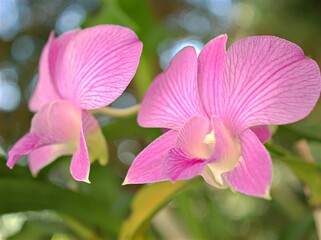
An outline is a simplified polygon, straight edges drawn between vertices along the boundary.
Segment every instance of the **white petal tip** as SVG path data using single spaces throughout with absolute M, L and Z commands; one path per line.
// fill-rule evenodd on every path
M 7 160 L 6 165 L 8 168 L 13 169 L 14 165 L 12 162 L 12 161 Z
M 128 178 L 129 177 L 126 177 L 122 184 L 122 186 L 130 184 Z
M 7 163 L 7 167 L 11 169 L 13 169 L 13 166 L 12 166 L 8 164 Z
M 88 180 L 90 179 L 85 179 L 87 180 L 83 180 L 83 182 L 90 184 L 92 183 Z
M 91 184 L 90 180 L 87 178 L 85 179 L 74 179 L 79 182 L 83 182 L 89 184 Z
M 267 189 L 267 190 L 264 196 L 262 197 L 267 200 L 272 200 L 272 198 L 270 194 L 270 189 Z

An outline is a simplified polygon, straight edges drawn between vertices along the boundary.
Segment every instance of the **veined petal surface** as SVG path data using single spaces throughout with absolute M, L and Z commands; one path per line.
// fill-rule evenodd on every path
M 198 60 L 198 84 L 200 95 L 204 108 L 208 115 L 208 116 L 219 115 L 224 102 L 224 93 L 222 84 L 224 65 L 226 58 L 226 43 L 228 38 L 226 34 L 219 36 L 207 43 L 200 53 Z
M 241 141 L 241 157 L 235 169 L 228 173 L 224 174 L 225 178 L 232 188 L 242 193 L 253 196 L 269 198 L 269 193 L 272 177 L 272 164 L 270 156 L 268 152 L 258 138 L 252 131 L 248 129 L 242 133 L 240 137 Z
M 21 157 L 28 154 L 35 149 L 41 140 L 41 136 L 38 135 L 33 133 L 28 133 L 22 137 L 19 141 L 15 143 L 8 153 L 8 158 L 7 163 L 6 163 L 9 168 L 13 168 L 14 166 Z
M 210 127 L 209 118 L 202 116 L 194 116 L 187 121 L 179 132 L 177 140 L 176 148 L 181 149 L 184 154 L 190 159 L 195 158 L 204 159 L 208 159 L 212 154 L 214 149 L 214 145 L 205 143 L 205 139 L 207 134 L 211 131 Z
M 215 137 L 215 146 L 214 151 L 212 155 L 209 159 L 201 175 L 202 175 L 206 182 L 211 185 L 219 188 L 223 188 L 227 186 L 225 181 L 222 175 L 227 172 L 231 171 L 237 164 L 240 157 L 241 151 L 240 143 L 239 139 L 234 137 L 231 133 L 229 129 L 227 129 L 223 122 L 216 116 L 212 116 L 211 120 L 214 131 Z
M 49 37 L 49 39 L 42 51 L 39 67 L 39 77 L 33 93 L 29 102 L 29 109 L 34 112 L 39 111 L 42 106 L 46 105 L 49 101 L 60 99 L 61 97 L 54 86 L 53 79 L 50 72 L 49 62 L 49 55 L 50 49 L 54 40 L 54 33 L 52 32 Z M 50 64 L 55 65 L 55 61 Z
M 294 44 L 286 40 L 271 36 L 260 36 L 246 38 L 235 43 L 228 49 L 224 72 L 223 84 L 222 88 L 229 100 L 223 104 L 225 110 L 222 115 L 222 119 L 232 130 L 238 134 L 247 128 L 256 125 L 285 124 L 300 120 L 311 112 L 320 94 L 320 87 L 321 81 L 319 68 L 315 61 L 305 57 L 301 48 Z
M 58 88 L 59 80 L 59 75 L 60 65 L 66 49 L 68 45 L 77 35 L 80 31 L 81 30 L 72 30 L 52 39 L 49 50 L 49 67 L 50 73 L 52 80 L 55 85 L 56 88 L 59 92 L 59 86 Z M 66 78 L 64 78 L 64 84 L 67 84 Z M 54 36 L 53 32 L 50 36 Z
M 211 135 L 211 131 L 209 119 L 204 116 L 194 116 L 189 118 L 183 126 L 179 131 L 176 144 L 169 152 L 168 156 L 164 162 L 164 175 L 168 177 L 171 181 L 174 181 L 192 178 L 200 174 L 204 167 L 208 158 L 209 158 L 214 150 L 214 142 L 206 143 L 205 140 L 207 135 Z M 211 140 L 215 141 L 214 136 Z
M 136 72 L 142 50 L 142 44 L 135 33 L 129 29 L 124 27 L 113 25 L 99 25 L 94 27 L 89 28 L 79 31 L 75 37 L 69 42 L 64 51 L 59 65 L 57 69 L 56 81 L 57 87 L 63 97 L 72 101 L 79 107 L 87 110 L 100 108 L 109 104 L 121 95 L 132 79 Z
M 54 160 L 55 156 L 60 156 L 72 153 L 77 150 L 79 143 L 79 133 L 81 125 L 81 112 L 68 101 L 59 100 L 48 103 L 37 112 L 33 118 L 30 132 L 21 138 L 9 151 L 7 165 L 12 168 L 23 155 L 31 155 L 31 159 L 32 165 L 31 170 L 35 173 L 50 162 Z M 62 146 L 58 148 L 53 147 L 60 145 Z M 35 161 L 34 159 L 38 157 Z
M 89 183 L 90 162 L 89 155 L 85 139 L 85 136 L 83 132 L 83 128 L 81 126 L 80 133 L 80 139 L 78 149 L 74 154 L 72 157 L 71 161 L 70 170 L 71 174 L 75 180 Z
M 185 122 L 192 116 L 197 115 L 206 115 L 202 109 L 197 86 L 197 58 L 195 49 L 192 47 L 187 47 L 182 50 L 174 57 L 166 71 L 157 76 L 144 96 L 138 116 L 138 124 L 144 127 L 158 127 L 172 129 L 180 129 Z
M 177 139 L 178 131 L 172 130 L 167 132 L 155 140 L 148 146 L 137 156 L 129 169 L 125 180 L 123 184 L 132 184 L 149 183 L 162 181 L 169 180 L 167 176 L 165 176 L 163 170 L 164 162 L 168 156 L 169 150 L 174 147 Z
M 187 157 L 181 149 L 177 148 L 172 148 L 169 152 L 168 156 L 165 160 L 163 169 L 164 175 L 168 177 L 171 181 L 176 182 L 174 181 L 181 180 L 190 179 L 200 174 L 202 171 L 206 163 L 206 159 L 193 158 L 191 159 Z
M 36 149 L 31 152 L 28 156 L 28 161 L 30 169 L 33 175 L 37 175 L 40 170 L 58 158 L 65 155 L 70 155 L 74 153 L 75 149 L 68 144 L 64 143 L 65 144 L 57 144 L 47 145 Z
M 38 113 L 36 113 L 32 120 L 31 131 L 33 133 L 35 133 L 42 137 L 41 144 L 44 145 L 67 142 L 75 142 L 76 146 L 78 145 L 79 137 L 79 133 L 81 125 L 81 111 L 76 108 L 72 103 L 68 101 L 59 100 L 51 102 L 43 107 Z
M 252 130 L 262 143 L 264 143 L 268 141 L 271 137 L 271 133 L 268 126 L 267 125 L 263 125 L 261 126 L 256 126 L 249 128 Z
M 95 161 L 97 159 L 101 165 L 106 165 L 108 161 L 108 148 L 106 140 L 97 121 L 93 115 L 87 111 L 82 111 L 82 121 L 83 129 L 86 139 L 87 146 L 91 162 Z

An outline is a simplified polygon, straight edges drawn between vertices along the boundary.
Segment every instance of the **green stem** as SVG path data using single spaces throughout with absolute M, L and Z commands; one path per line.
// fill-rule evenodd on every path
M 140 104 L 137 104 L 128 108 L 117 109 L 117 108 L 106 107 L 90 111 L 94 114 L 102 114 L 114 117 L 126 117 L 137 114 L 138 110 L 139 110 Z

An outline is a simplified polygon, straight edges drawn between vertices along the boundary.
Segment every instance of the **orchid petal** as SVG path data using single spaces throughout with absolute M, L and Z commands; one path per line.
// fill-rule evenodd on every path
M 78 142 L 79 136 L 79 131 L 81 124 L 81 112 L 70 103 L 71 102 L 59 100 L 50 103 L 46 105 L 36 114 L 32 120 L 31 132 L 35 133 L 43 137 L 42 141 L 42 145 L 46 145 L 51 144 L 67 142 Z
M 190 47 L 186 47 L 177 54 L 172 60 L 170 65 L 166 71 L 158 76 L 154 81 L 143 98 L 140 110 L 138 116 L 138 124 L 144 127 L 157 127 L 173 129 L 179 129 L 192 115 L 203 115 L 203 112 L 198 93 L 196 76 L 197 72 L 197 56 L 194 48 Z
M 178 131 L 172 130 L 167 132 L 158 138 L 154 141 L 141 152 L 136 158 L 129 169 L 125 180 L 123 184 L 133 184 L 146 183 L 157 182 L 161 181 L 168 180 L 167 176 L 164 176 L 163 171 L 163 166 L 164 162 L 168 155 L 170 149 L 174 147 L 177 139 Z
M 72 157 L 70 168 L 71 175 L 72 175 L 75 180 L 79 181 L 83 181 L 89 183 L 89 182 L 90 160 L 83 130 L 83 128 L 81 128 L 80 133 L 80 141 L 78 149 L 74 155 Z
M 43 147 L 54 144 L 68 144 L 69 149 L 67 153 L 72 153 L 77 149 L 79 138 L 79 131 L 81 124 L 81 112 L 73 106 L 70 102 L 59 100 L 48 103 L 37 112 L 33 118 L 32 121 L 30 133 L 27 134 L 18 141 L 9 152 L 7 165 L 12 168 L 23 155 L 27 155 Z M 43 166 L 46 166 L 47 159 L 51 158 L 49 152 L 47 157 L 45 155 L 43 160 L 39 159 L 39 161 L 43 161 Z M 32 158 L 32 159 L 40 154 L 35 153 Z
M 202 173 L 204 180 L 209 184 L 219 188 L 223 188 L 226 187 L 226 183 L 222 177 L 222 173 L 223 174 L 230 171 L 235 168 L 239 159 L 240 155 L 240 143 L 238 139 L 234 137 L 219 118 L 215 116 L 211 118 L 215 136 L 215 146 L 214 151 Z
M 14 146 L 9 150 L 8 155 L 8 159 L 7 163 L 6 163 L 9 168 L 13 168 L 16 163 L 22 156 L 27 155 L 36 148 L 41 139 L 42 138 L 38 135 L 33 133 L 28 133 L 22 137 L 18 142 L 16 142 Z
M 286 40 L 270 36 L 263 36 L 259 37 L 251 37 L 238 41 L 230 47 L 227 53 L 227 60 L 225 66 L 224 86 L 222 87 L 227 93 L 229 100 L 224 107 L 225 111 L 222 117 L 232 130 L 239 134 L 246 128 L 257 125 L 282 124 L 290 123 L 301 119 L 311 112 L 320 94 L 320 87 L 321 81 L 319 68 L 315 61 L 305 57 L 303 51 L 296 45 Z
M 190 179 L 200 174 L 205 166 L 206 162 L 204 159 L 200 159 L 194 158 L 195 159 L 190 159 L 183 153 L 181 149 L 176 148 L 172 148 L 174 149 L 171 149 L 168 156 L 164 162 L 164 175 L 168 177 L 171 181 L 176 182 L 174 181 L 181 180 Z
M 170 149 L 168 156 L 164 162 L 164 175 L 168 176 L 170 180 L 174 181 L 178 180 L 189 179 L 200 174 L 206 163 L 206 161 L 211 155 L 214 149 L 214 144 L 205 143 L 205 139 L 209 132 L 209 122 L 207 117 L 201 116 L 194 116 L 187 121 L 179 132 L 175 148 Z
M 100 128 L 99 124 L 95 118 L 90 112 L 86 111 L 82 111 L 82 123 L 85 136 L 87 133 L 94 132 L 98 129 Z
M 268 141 L 271 137 L 271 133 L 268 127 L 269 126 L 264 125 L 262 126 L 256 126 L 249 128 L 252 130 L 262 143 L 264 143 Z
M 30 169 L 33 175 L 37 175 L 38 172 L 43 168 L 52 162 L 59 157 L 66 155 L 70 155 L 74 153 L 74 149 L 72 148 L 67 144 L 54 144 L 52 145 L 48 145 L 34 150 L 29 154 L 28 159 Z
M 241 157 L 236 168 L 228 173 L 224 174 L 225 178 L 232 188 L 242 193 L 249 195 L 261 197 L 269 198 L 269 191 L 271 183 L 272 175 L 272 165 L 270 155 L 255 134 L 251 130 L 247 130 L 242 133 L 240 137 L 241 141 Z
M 39 111 L 41 108 L 43 106 L 49 102 L 53 100 L 59 99 L 61 98 L 58 92 L 57 92 L 53 83 L 53 79 L 50 73 L 49 64 L 49 51 L 53 41 L 54 41 L 54 33 L 52 32 L 47 43 L 43 48 L 40 60 L 39 73 L 39 78 L 34 91 L 31 97 L 29 104 L 29 109 L 34 112 Z
M 204 142 L 206 136 L 209 132 L 209 122 L 207 118 L 202 116 L 194 116 L 189 119 L 184 125 L 180 131 L 178 135 L 176 148 L 181 149 L 185 156 L 186 156 L 190 159 L 195 158 L 203 159 L 207 159 L 212 153 L 215 147 L 209 145 Z
M 67 32 L 52 40 L 49 51 L 49 60 L 48 58 L 49 63 L 49 67 L 50 73 L 52 80 L 55 85 L 56 89 L 59 91 L 59 69 L 60 64 L 65 53 L 65 51 L 69 43 L 76 37 L 79 32 L 79 30 L 73 30 L 68 32 Z M 68 84 L 65 78 L 61 81 L 64 81 L 64 84 Z
M 223 100 L 224 102 L 223 95 L 222 83 L 223 73 L 223 68 L 226 57 L 226 43 L 228 38 L 226 34 L 217 37 L 208 43 L 206 45 L 202 50 L 198 58 L 198 83 L 200 94 L 204 108 L 209 116 L 215 115 L 219 115 L 220 110 Z
M 57 86 L 61 94 L 81 108 L 87 110 L 101 108 L 113 102 L 116 98 L 120 96 L 134 76 L 137 69 L 142 49 L 142 44 L 138 39 L 135 33 L 129 29 L 124 27 L 113 25 L 101 25 L 82 30 L 72 39 L 66 47 L 59 65 L 57 69 Z
M 86 137 L 86 141 L 89 154 L 90 158 L 91 161 L 98 160 L 100 164 L 105 165 L 107 164 L 108 160 L 108 148 L 106 140 L 97 121 L 94 117 L 93 115 L 86 111 L 82 111 L 82 121 L 84 133 Z

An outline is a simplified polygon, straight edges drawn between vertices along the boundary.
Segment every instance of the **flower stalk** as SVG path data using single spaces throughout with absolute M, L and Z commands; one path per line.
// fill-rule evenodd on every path
M 127 108 L 118 108 L 106 107 L 90 111 L 94 114 L 101 114 L 110 116 L 119 118 L 131 116 L 137 114 L 138 110 L 139 110 L 140 104 L 137 104 Z

